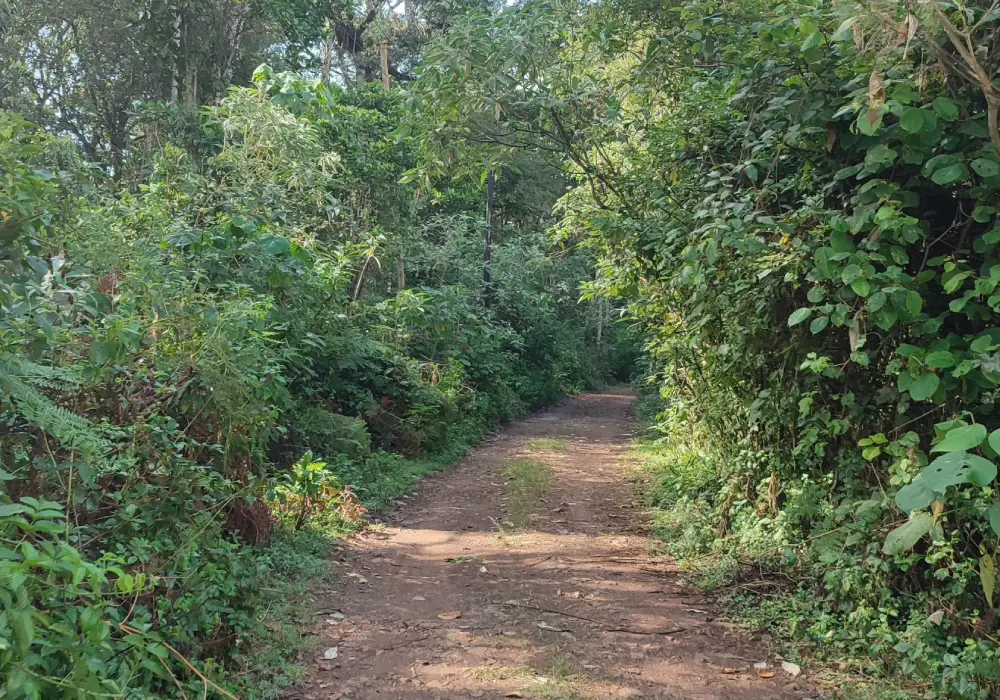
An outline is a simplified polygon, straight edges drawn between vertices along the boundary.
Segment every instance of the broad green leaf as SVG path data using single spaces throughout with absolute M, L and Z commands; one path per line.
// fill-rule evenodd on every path
M 275 256 L 288 256 L 291 252 L 291 245 L 288 239 L 282 236 L 270 235 L 266 235 L 261 237 L 259 242 L 263 249 L 269 254 Z
M 903 511 L 909 514 L 916 510 L 927 508 L 940 496 L 931 489 L 919 478 L 910 483 L 900 488 L 895 497 L 896 505 Z
M 35 629 L 31 609 L 16 609 L 8 612 L 9 623 L 13 633 L 15 650 L 16 648 L 21 656 L 27 654 L 34 639 Z
M 881 129 L 883 122 L 882 114 L 877 109 L 871 108 L 862 112 L 857 119 L 856 124 L 858 128 L 859 132 L 867 136 L 873 136 Z
M 824 38 L 822 33 L 818 31 L 814 31 L 806 38 L 802 45 L 800 50 L 803 52 L 807 52 L 811 49 L 815 49 L 822 44 Z
M 965 165 L 961 163 L 956 163 L 934 171 L 931 180 L 935 183 L 943 186 L 950 185 L 968 178 L 968 171 Z
M 908 291 L 906 295 L 906 306 L 908 311 L 914 316 L 920 313 L 922 308 L 923 300 L 920 294 L 915 291 Z
M 852 253 L 857 249 L 850 235 L 845 231 L 836 230 L 830 234 L 830 245 L 836 253 Z
M 807 293 L 807 299 L 812 303 L 820 303 L 826 297 L 826 289 L 820 286 L 815 286 Z
M 810 323 L 810 332 L 815 335 L 823 331 L 829 324 L 829 316 L 819 316 Z
M 841 278 L 845 285 L 849 285 L 862 275 L 862 269 L 856 264 L 852 263 L 845 268 L 842 273 Z
M 928 487 L 939 493 L 944 493 L 947 487 L 968 483 L 981 487 L 990 483 L 996 478 L 997 468 L 990 460 L 964 452 L 949 452 L 935 459 L 921 472 L 920 477 Z
M 938 97 L 933 102 L 933 109 L 938 116 L 946 121 L 955 121 L 959 116 L 959 110 L 954 101 L 946 97 Z
M 974 424 L 955 428 L 947 432 L 943 440 L 931 448 L 931 452 L 966 452 L 979 446 L 986 438 L 987 432 L 986 427 L 981 424 Z
M 991 610 L 994 608 L 994 593 L 996 578 L 995 562 L 993 556 L 988 554 L 984 554 L 980 557 L 979 568 L 979 573 L 985 597 L 988 605 Z
M 995 161 L 982 158 L 971 161 L 970 166 L 974 172 L 984 178 L 993 177 L 1000 173 L 1000 166 Z
M 948 368 L 954 366 L 956 359 L 954 355 L 948 351 L 937 351 L 928 354 L 925 359 L 925 363 L 930 366 L 937 368 Z
M 813 309 L 809 307 L 804 307 L 798 309 L 790 315 L 787 323 L 789 327 L 794 326 L 806 320 L 812 313 Z
M 884 292 L 880 291 L 873 294 L 868 298 L 867 305 L 870 312 L 875 312 L 882 308 L 886 304 L 887 296 Z
M 928 513 L 921 513 L 916 515 L 904 524 L 896 528 L 889 533 L 883 545 L 883 553 L 891 555 L 897 555 L 910 550 L 922 538 L 930 531 L 933 524 L 933 517 Z
M 988 442 L 990 446 L 996 452 L 1000 455 L 1000 429 L 992 431 L 988 438 Z
M 911 107 L 905 110 L 900 120 L 900 126 L 909 133 L 917 133 L 921 131 L 924 125 L 923 110 Z
M 32 509 L 22 504 L 0 504 L 0 517 L 9 517 L 20 514 L 33 512 Z
M 851 289 L 857 294 L 862 297 L 867 297 L 871 291 L 871 287 L 869 281 L 863 278 L 858 278 L 851 282 Z
M 913 400 L 920 401 L 930 398 L 936 391 L 939 385 L 939 378 L 936 374 L 930 373 L 925 373 L 913 381 L 909 388 L 910 395 Z
M 893 163 L 898 157 L 897 151 L 885 145 L 880 143 L 869 149 L 865 158 L 865 164 L 870 168 L 882 168 L 887 167 Z
M 987 513 L 990 525 L 995 534 L 1000 535 L 1000 502 L 994 504 L 988 509 Z
M 815 254 L 815 260 L 817 267 L 824 279 L 833 279 L 835 262 L 831 260 L 831 256 L 836 252 L 832 248 L 828 247 L 824 247 L 817 250 Z
M 857 17 L 850 17 L 842 22 L 832 36 L 830 41 L 840 42 L 853 40 L 853 28 L 857 20 Z

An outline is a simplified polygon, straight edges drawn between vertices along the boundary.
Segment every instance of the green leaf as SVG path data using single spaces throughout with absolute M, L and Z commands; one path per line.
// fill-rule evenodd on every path
M 32 509 L 22 504 L 0 504 L 0 517 L 9 517 L 20 514 L 32 512 Z
M 828 247 L 824 247 L 817 250 L 814 257 L 817 267 L 824 279 L 833 279 L 835 262 L 831 260 L 831 256 L 836 252 L 832 248 Z
M 22 656 L 27 654 L 34 639 L 34 625 L 31 610 L 27 609 L 16 609 L 8 612 L 8 617 L 10 626 L 13 632 L 15 647 Z
M 849 285 L 862 275 L 862 269 L 856 264 L 852 263 L 845 268 L 842 273 L 841 278 L 845 285 Z
M 869 168 L 880 169 L 889 166 L 897 159 L 898 155 L 897 151 L 885 145 L 880 143 L 869 149 L 865 158 L 865 163 Z
M 871 295 L 867 302 L 868 309 L 872 312 L 875 312 L 882 308 L 887 302 L 887 296 L 883 291 L 879 291 Z
M 873 136 L 881 129 L 883 122 L 883 118 L 878 109 L 870 108 L 861 113 L 857 119 L 856 124 L 860 133 L 867 136 Z
M 914 291 L 908 291 L 906 295 L 906 308 L 911 314 L 915 316 L 921 312 L 923 300 L 920 294 Z
M 948 487 L 968 483 L 982 487 L 992 482 L 997 477 L 997 468 L 990 460 L 964 452 L 949 452 L 934 460 L 921 472 L 920 477 L 927 486 L 938 493 L 944 493 Z
M 917 133 L 921 131 L 924 123 L 923 114 L 923 110 L 911 107 L 906 109 L 900 119 L 900 126 L 909 133 Z
M 805 308 L 800 308 L 791 314 L 787 322 L 789 327 L 795 326 L 804 321 L 812 314 L 813 309 L 810 307 L 803 307 Z
M 974 160 L 970 163 L 972 170 L 982 177 L 986 178 L 993 177 L 1000 173 L 1000 166 L 994 161 L 982 158 Z
M 291 252 L 291 245 L 288 239 L 282 236 L 272 235 L 265 235 L 260 238 L 259 242 L 263 249 L 269 254 L 275 256 L 288 256 Z
M 985 597 L 988 605 L 991 610 L 994 608 L 994 593 L 996 578 L 995 562 L 992 555 L 984 554 L 980 557 L 979 568 L 979 574 Z
M 934 183 L 944 186 L 952 184 L 968 178 L 969 173 L 965 165 L 961 163 L 957 163 L 935 170 L 931 178 Z
M 930 366 L 937 368 L 948 368 L 954 366 L 956 362 L 955 356 L 949 351 L 937 351 L 928 354 L 925 359 L 925 363 Z
M 913 400 L 920 401 L 930 398 L 936 391 L 939 385 L 939 378 L 936 374 L 930 373 L 925 373 L 913 381 L 909 388 L 910 395 Z
M 829 324 L 829 316 L 819 316 L 812 321 L 810 325 L 810 332 L 815 335 L 823 331 Z
M 992 449 L 1000 455 L 1000 429 L 994 431 L 989 435 L 988 439 L 988 443 Z
M 935 112 L 940 118 L 950 122 L 958 119 L 959 115 L 959 110 L 954 101 L 946 97 L 938 97 L 933 102 L 933 108 Z
M 853 40 L 853 31 L 852 31 L 857 19 L 856 17 L 850 17 L 842 22 L 832 36 L 830 41 L 840 42 Z
M 979 446 L 987 437 L 987 428 L 981 424 L 973 424 L 967 426 L 957 427 L 947 432 L 943 440 L 931 448 L 931 452 L 966 452 Z
M 922 538 L 930 531 L 933 524 L 933 517 L 928 513 L 920 513 L 912 518 L 906 523 L 892 530 L 887 537 L 883 545 L 883 553 L 891 555 L 897 555 L 910 550 Z
M 931 490 L 919 477 L 909 484 L 900 488 L 895 497 L 896 506 L 908 514 L 916 510 L 927 508 L 936 500 L 938 500 L 938 494 Z
M 818 47 L 822 44 L 824 38 L 822 33 L 818 31 L 814 31 L 807 37 L 801 46 L 801 51 L 805 52 Z
M 850 285 L 852 290 L 861 297 L 867 297 L 871 291 L 871 287 L 869 281 L 863 278 L 857 278 Z
M 830 245 L 836 253 L 853 253 L 856 249 L 854 242 L 847 232 L 838 230 L 830 233 Z
M 990 507 L 987 512 L 990 525 L 996 535 L 1000 536 L 1000 503 L 996 503 Z

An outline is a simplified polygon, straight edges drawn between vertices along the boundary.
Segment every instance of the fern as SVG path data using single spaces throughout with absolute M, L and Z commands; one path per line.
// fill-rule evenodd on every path
M 63 448 L 78 452 L 86 459 L 99 459 L 110 451 L 110 444 L 92 426 L 88 420 L 55 403 L 40 391 L 38 387 L 61 390 L 79 388 L 82 382 L 66 369 L 45 366 L 18 358 L 1 358 L 0 363 L 0 390 L 9 397 L 15 412 L 26 421 L 57 440 Z

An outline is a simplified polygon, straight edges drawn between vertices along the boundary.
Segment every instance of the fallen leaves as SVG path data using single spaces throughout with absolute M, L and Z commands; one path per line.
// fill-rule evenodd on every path
M 540 621 L 536 624 L 538 628 L 545 631 L 559 632 L 563 632 L 567 630 L 559 628 L 553 626 L 544 621 Z
M 462 617 L 462 611 L 450 611 L 438 614 L 437 617 L 442 620 L 454 620 Z
M 326 660 L 333 660 L 338 658 L 339 652 L 338 647 L 334 646 L 326 649 L 323 654 L 323 658 Z

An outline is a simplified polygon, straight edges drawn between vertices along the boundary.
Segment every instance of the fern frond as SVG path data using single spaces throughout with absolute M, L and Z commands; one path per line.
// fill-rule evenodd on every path
M 72 376 L 56 368 L 47 367 L 17 358 L 0 359 L 0 390 L 9 396 L 16 413 L 26 421 L 57 440 L 64 449 L 72 450 L 89 459 L 99 459 L 110 451 L 111 446 L 92 426 L 88 420 L 56 404 L 35 387 L 28 383 L 27 378 L 34 384 L 62 389 L 72 381 Z
M 20 379 L 34 386 L 44 388 L 61 391 L 69 391 L 79 389 L 83 383 L 82 378 L 74 371 L 68 368 L 44 365 L 25 359 L 18 359 L 7 368 Z

